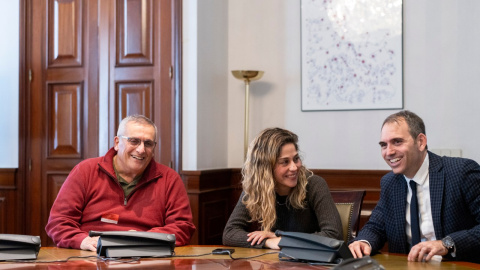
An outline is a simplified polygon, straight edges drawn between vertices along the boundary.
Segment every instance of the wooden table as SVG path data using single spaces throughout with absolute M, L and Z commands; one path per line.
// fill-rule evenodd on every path
M 68 262 L 30 263 L 16 263 L 0 262 L 0 269 L 131 269 L 135 268 L 140 269 L 186 269 L 209 270 L 232 269 L 288 269 L 292 270 L 301 269 L 329 269 L 330 267 L 293 262 L 279 261 L 278 254 L 269 254 L 257 258 L 232 260 L 228 255 L 209 255 L 198 257 L 183 257 L 161 258 L 156 259 L 146 258 L 131 263 L 105 262 L 92 257 L 87 259 L 72 259 Z M 405 255 L 387 254 L 380 254 L 372 257 L 388 270 L 391 269 L 420 269 L 424 270 L 433 269 L 480 269 L 480 264 L 476 264 L 464 262 L 430 262 L 426 263 L 416 262 L 408 262 Z M 37 261 L 43 261 L 64 260 L 69 257 L 74 256 L 96 256 L 95 252 L 78 250 L 47 247 L 42 247 L 38 256 Z M 174 248 L 177 256 L 209 253 L 220 246 L 186 246 Z M 275 251 L 267 249 L 235 248 L 235 252 L 231 255 L 235 258 L 242 257 L 248 257 Z

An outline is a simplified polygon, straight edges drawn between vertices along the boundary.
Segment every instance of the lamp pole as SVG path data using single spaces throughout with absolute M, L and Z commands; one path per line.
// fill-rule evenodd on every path
M 246 157 L 248 146 L 248 140 L 249 118 L 249 95 L 250 81 L 258 80 L 262 77 L 264 72 L 263 71 L 245 70 L 233 70 L 232 73 L 235 78 L 242 80 L 244 80 L 245 84 L 245 109 L 244 132 L 244 159 L 246 159 Z

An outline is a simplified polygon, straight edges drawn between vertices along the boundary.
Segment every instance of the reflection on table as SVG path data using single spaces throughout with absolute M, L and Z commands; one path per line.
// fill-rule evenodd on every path
M 67 262 L 57 262 L 41 263 L 37 261 L 49 261 L 62 260 L 74 256 L 96 256 L 95 252 L 84 251 L 71 249 L 45 247 L 40 250 L 36 263 L 14 263 L 0 262 L 0 269 L 131 269 L 135 268 L 140 269 L 194 269 L 198 270 L 243 269 L 250 269 L 254 270 L 261 269 L 288 269 L 292 270 L 301 269 L 330 269 L 330 266 L 312 265 L 305 263 L 279 261 L 278 254 L 271 254 L 249 259 L 244 259 L 232 260 L 229 255 L 209 255 L 198 257 L 145 258 L 137 261 L 126 263 L 111 261 L 103 261 L 94 257 L 88 258 L 76 258 L 72 259 Z M 406 255 L 384 254 L 380 254 L 373 257 L 388 270 L 391 269 L 420 269 L 424 270 L 433 269 L 480 269 L 480 264 L 476 264 L 464 262 L 430 262 L 426 263 L 416 262 L 407 262 Z M 202 254 L 210 253 L 214 249 L 221 246 L 186 246 L 175 248 L 175 255 L 180 256 Z M 245 257 L 249 257 L 276 251 L 267 249 L 235 248 L 235 252 L 231 255 L 235 258 Z

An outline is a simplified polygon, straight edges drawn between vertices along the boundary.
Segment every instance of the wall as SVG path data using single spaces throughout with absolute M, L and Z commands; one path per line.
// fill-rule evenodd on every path
M 290 129 L 298 134 L 306 165 L 318 169 L 388 169 L 381 158 L 377 144 L 381 122 L 393 110 L 318 112 L 302 112 L 300 108 L 300 7 L 301 0 L 183 0 L 184 12 L 183 153 L 183 165 L 186 170 L 241 167 L 243 159 L 244 83 L 234 78 L 229 71 L 233 69 L 258 69 L 266 71 L 262 80 L 251 83 L 250 110 L 250 140 L 265 127 L 278 126 Z M 480 52 L 477 48 L 480 40 L 480 1 L 472 0 L 451 1 L 447 0 L 429 1 L 404 0 L 404 107 L 417 113 L 426 121 L 429 149 L 461 149 L 463 156 L 480 161 L 480 129 L 478 125 L 480 109 L 477 103 L 480 99 L 480 70 L 477 64 L 480 59 Z M 0 91 L 0 148 L 7 154 L 0 157 L 0 168 L 18 167 L 18 75 L 4 75 L 10 72 L 18 72 L 18 24 L 9 21 L 18 22 L 18 1 L 0 1 L 0 18 L 10 23 L 0 23 L 0 36 L 14 36 L 0 39 L 0 83 L 2 87 Z
M 0 168 L 18 168 L 19 126 L 18 122 L 19 112 L 19 1 L 0 1 L 0 57 L 1 61 L 0 68 L 0 125 L 1 129 L 0 136 L 0 148 L 4 152 L 0 157 Z
M 200 145 L 204 138 L 221 141 L 226 131 L 228 139 L 227 150 L 220 148 L 202 149 L 202 157 L 217 157 L 209 164 L 191 162 L 188 169 L 234 168 L 242 166 L 243 156 L 244 83 L 234 78 L 229 71 L 235 69 L 257 69 L 266 71 L 261 81 L 251 82 L 250 111 L 250 140 L 264 128 L 278 125 L 298 133 L 306 165 L 311 168 L 322 169 L 389 169 L 380 155 L 378 143 L 381 124 L 384 118 L 398 110 L 382 110 L 301 112 L 300 23 L 301 0 L 228 0 L 228 52 L 228 58 L 220 63 L 204 60 L 195 64 L 198 69 L 215 69 L 220 72 L 219 65 L 224 66 L 226 62 L 228 67 L 220 77 L 213 77 L 207 88 L 197 83 L 196 94 L 200 96 L 211 91 L 211 86 L 224 90 L 228 89 L 227 105 L 220 124 L 211 123 L 208 129 L 199 130 L 195 137 Z M 480 17 L 476 16 L 480 11 L 480 1 L 470 0 L 448 1 L 425 1 L 403 0 L 404 108 L 418 113 L 425 121 L 427 128 L 428 144 L 430 149 L 461 149 L 463 156 L 480 161 L 480 129 L 478 125 L 480 114 L 479 99 L 480 71 L 478 67 L 480 52 L 477 48 L 480 41 Z M 197 123 L 205 123 L 200 117 L 225 98 L 222 94 L 218 99 L 197 105 L 195 112 L 184 106 L 184 115 L 198 114 Z M 223 31 L 198 42 L 197 47 L 207 47 L 217 43 L 224 44 Z M 199 10 L 199 22 L 218 15 L 224 16 L 224 10 L 212 8 Z M 184 144 L 183 152 L 184 160 L 196 149 Z M 189 129 L 189 122 L 184 122 L 184 132 Z M 225 116 L 228 124 L 223 125 Z M 184 72 L 188 72 L 188 67 L 184 67 Z
M 183 2 L 183 93 L 183 119 L 183 134 L 182 138 L 183 156 L 182 165 L 184 170 L 194 170 L 198 168 L 226 168 L 227 138 L 228 131 L 227 124 L 228 103 L 227 98 L 230 90 L 227 85 L 228 78 L 227 73 L 227 61 L 229 51 L 228 42 L 228 2 L 215 0 L 189 0 Z

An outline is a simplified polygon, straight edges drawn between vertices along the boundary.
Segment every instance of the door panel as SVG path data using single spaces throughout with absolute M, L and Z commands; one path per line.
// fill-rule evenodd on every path
M 48 143 L 47 158 L 82 158 L 82 153 L 81 145 L 82 137 L 81 127 L 82 117 L 82 95 L 83 85 L 80 83 L 72 83 L 70 84 L 48 84 L 48 90 L 47 117 L 48 121 L 47 138 Z
M 48 2 L 48 11 L 47 15 L 49 16 L 48 23 L 48 61 L 49 67 L 76 66 L 82 66 L 82 50 L 83 40 L 82 36 L 83 30 L 83 14 L 81 0 L 69 1 L 63 1 L 56 0 Z
M 119 122 L 126 116 L 131 115 L 136 113 L 144 115 L 152 120 L 152 106 L 153 82 L 149 82 L 142 82 L 130 83 L 126 82 L 122 83 L 117 83 L 116 88 L 117 93 L 116 98 L 116 104 L 118 104 L 117 121 Z
M 153 45 L 154 27 L 152 18 L 153 6 L 152 0 L 145 1 L 137 0 L 129 1 L 117 1 L 116 12 L 116 45 L 117 49 L 116 58 L 116 66 L 141 65 L 153 65 Z

